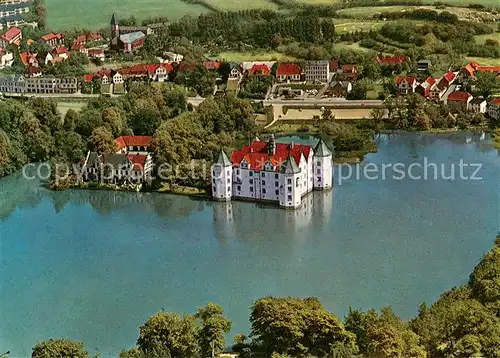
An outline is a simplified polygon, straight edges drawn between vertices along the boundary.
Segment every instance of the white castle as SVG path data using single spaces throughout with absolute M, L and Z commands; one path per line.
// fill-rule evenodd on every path
M 280 207 L 294 209 L 299 208 L 302 204 L 302 198 L 313 190 L 330 190 L 332 186 L 332 178 L 333 162 L 332 153 L 321 139 L 314 149 L 310 146 L 291 143 L 287 144 L 276 143 L 273 134 L 268 142 L 258 140 L 238 151 L 233 152 L 230 160 L 224 151 L 220 152 L 217 162 L 211 166 L 212 186 L 212 197 L 219 201 L 228 201 L 235 198 L 244 200 L 278 202 Z

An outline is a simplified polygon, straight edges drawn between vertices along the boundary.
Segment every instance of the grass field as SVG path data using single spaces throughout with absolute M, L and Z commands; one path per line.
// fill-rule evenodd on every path
M 58 102 L 57 104 L 57 108 L 63 117 L 64 117 L 69 109 L 72 109 L 78 112 L 82 110 L 87 104 L 88 103 L 82 102 Z
M 294 58 L 278 52 L 268 51 L 270 52 L 257 52 L 259 53 L 251 52 L 223 52 L 219 54 L 216 58 L 227 61 L 232 62 L 255 61 L 273 61 L 277 60 L 284 61 L 290 60 L 291 61 L 296 59 Z
M 268 9 L 275 10 L 279 7 L 274 3 L 270 1 L 266 0 L 253 0 L 242 3 L 240 0 L 205 0 L 205 2 L 221 10 L 226 11 L 238 11 L 244 9 Z
M 474 61 L 481 65 L 496 66 L 500 66 L 500 58 L 495 59 L 493 58 L 472 57 L 471 57 L 467 57 L 465 58 L 469 61 Z
M 474 36 L 476 43 L 480 44 L 484 44 L 487 39 L 493 39 L 499 42 L 500 42 L 500 34 L 499 32 L 495 32 L 495 33 L 484 35 L 476 35 Z
M 111 15 L 115 10 L 119 18 L 129 17 L 133 15 L 139 20 L 149 17 L 156 16 L 166 16 L 173 21 L 179 19 L 184 15 L 191 15 L 196 16 L 209 10 L 200 5 L 188 4 L 180 0 L 86 0 L 82 1 L 72 0 L 46 0 L 46 4 L 48 13 L 48 24 L 50 28 L 56 30 L 60 29 L 83 28 L 100 28 L 109 26 Z
M 367 21 L 358 21 L 347 19 L 334 19 L 335 27 L 336 31 L 341 33 L 344 32 L 366 31 L 373 30 L 380 28 L 385 22 Z

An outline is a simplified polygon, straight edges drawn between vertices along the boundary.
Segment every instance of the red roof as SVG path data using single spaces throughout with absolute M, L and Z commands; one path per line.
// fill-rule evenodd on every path
M 456 76 L 454 72 L 450 72 L 446 73 L 443 77 L 445 79 L 449 82 L 453 81 L 454 80 Z
M 474 76 L 475 71 L 473 66 L 470 64 L 466 65 L 463 69 L 464 69 L 468 72 L 470 76 Z
M 392 65 L 400 64 L 404 62 L 408 61 L 408 57 L 402 56 L 388 56 L 386 57 L 377 57 L 376 60 L 379 64 L 383 64 Z
M 424 81 L 430 84 L 428 85 L 432 85 L 431 86 L 436 83 L 436 80 L 431 76 L 430 76 Z
M 85 49 L 85 48 L 82 44 L 75 42 L 72 47 L 71 50 L 74 51 L 80 51 Z
M 243 147 L 241 151 L 234 151 L 231 156 L 232 165 L 239 165 L 243 159 L 250 165 L 250 167 L 258 170 L 262 170 L 267 162 L 271 162 L 275 168 L 274 167 L 275 172 L 280 170 L 280 165 L 282 165 L 289 156 L 292 156 L 297 164 L 299 164 L 301 155 L 302 153 L 307 160 L 312 150 L 311 146 L 306 145 L 290 144 L 276 143 L 276 151 L 274 155 L 269 155 L 267 151 L 268 142 L 262 141 L 256 141 L 248 145 Z
M 276 74 L 277 76 L 294 75 L 299 75 L 303 72 L 302 71 L 301 67 L 297 64 L 293 63 L 282 63 L 277 67 Z
M 500 106 L 500 97 L 496 97 L 498 98 L 495 98 L 489 101 L 491 102 L 488 103 L 492 104 L 496 104 L 494 105 Z
M 98 33 L 90 33 L 86 35 L 87 42 L 88 41 L 99 40 L 103 38 L 102 34 Z
M 53 49 L 52 53 L 55 54 L 59 55 L 62 54 L 68 54 L 68 50 L 63 46 L 57 46 L 57 47 Z
M 105 53 L 104 49 L 89 49 L 88 52 L 89 54 L 94 55 L 103 55 Z
M 270 70 L 268 66 L 264 64 L 254 64 L 248 71 L 250 75 L 260 75 L 267 76 L 270 74 Z
M 85 34 L 80 34 L 82 35 L 78 35 L 75 39 L 75 42 L 81 43 L 85 43 L 87 38 Z
M 339 64 L 338 65 L 338 60 L 332 60 L 330 61 L 329 62 L 329 67 L 330 71 L 336 72 L 338 70 Z
M 478 66 L 477 68 L 476 66 L 476 71 L 481 72 L 485 71 L 490 72 L 499 72 L 500 74 L 500 66 Z
M 350 72 L 353 73 L 357 73 L 358 67 L 357 65 L 351 64 L 345 64 L 347 65 L 342 65 L 341 70 L 342 68 L 342 73 Z
M 29 74 L 37 74 L 41 72 L 39 68 L 34 66 L 29 66 L 27 70 Z
M 222 63 L 218 61 L 204 61 L 203 64 L 204 68 L 208 70 L 214 70 L 219 69 Z
M 12 27 L 8 29 L 6 33 L 1 36 L 1 38 L 9 42 L 13 40 L 18 36 L 21 34 L 21 30 L 19 28 L 15 27 Z
M 129 146 L 143 146 L 147 147 L 150 145 L 152 138 L 151 136 L 122 136 L 115 139 L 115 143 L 116 143 L 118 147 L 118 151 Z
M 142 171 L 144 169 L 146 161 L 147 161 L 147 155 L 136 154 L 134 155 L 128 154 L 130 155 L 127 155 L 128 158 L 133 165 L 133 169 Z
M 51 33 L 41 36 L 41 39 L 45 41 L 49 41 L 55 39 L 63 39 L 64 37 L 65 36 L 61 33 L 59 33 L 53 34 L 55 33 Z
M 19 54 L 21 62 L 26 66 L 30 65 L 29 64 L 29 59 L 33 57 L 33 55 L 28 52 L 23 52 Z
M 92 82 L 94 78 L 94 74 L 85 74 L 84 77 L 84 81 L 87 82 Z
M 454 91 L 456 92 L 453 92 L 448 96 L 447 101 L 458 102 L 467 102 L 472 96 L 470 93 L 466 92 L 458 91 Z
M 197 67 L 194 64 L 183 61 L 184 62 L 180 62 L 178 65 L 177 71 L 181 73 L 188 71 L 192 72 L 196 72 L 197 71 Z
M 397 76 L 396 79 L 396 84 L 398 85 L 404 82 L 406 82 L 410 84 L 412 84 L 416 82 L 416 78 L 412 76 Z

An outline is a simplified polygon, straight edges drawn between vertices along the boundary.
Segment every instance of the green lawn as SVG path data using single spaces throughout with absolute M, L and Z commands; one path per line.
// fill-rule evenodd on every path
M 360 18 L 365 17 L 370 17 L 377 13 L 386 12 L 399 12 L 403 10 L 413 8 L 412 6 L 374 6 L 372 7 L 356 7 L 344 9 L 337 12 L 341 15 L 344 16 L 344 15 L 358 17 Z
M 227 61 L 232 62 L 255 61 L 278 61 L 296 60 L 292 57 L 278 52 L 269 51 L 264 52 L 223 52 L 219 54 L 216 58 Z
M 238 11 L 244 9 L 269 9 L 274 10 L 278 9 L 277 4 L 267 0 L 253 0 L 242 3 L 240 0 L 205 0 L 205 2 L 221 10 L 226 11 Z
M 500 66 L 500 58 L 495 59 L 493 58 L 472 57 L 466 57 L 467 60 L 476 62 L 481 65 L 494 66 Z
M 179 19 L 184 15 L 191 15 L 196 16 L 204 12 L 208 12 L 208 9 L 200 5 L 186 3 L 181 0 L 87 0 L 80 1 L 75 0 L 45 0 L 46 2 L 48 17 L 48 24 L 51 29 L 60 30 L 74 28 L 100 28 L 109 26 L 111 15 L 115 10 L 119 18 L 129 17 L 133 15 L 139 20 L 149 17 L 156 16 L 166 16 L 173 21 Z
M 484 44 L 487 39 L 493 39 L 499 42 L 500 42 L 500 34 L 499 32 L 495 32 L 491 34 L 481 35 L 476 35 L 474 36 L 476 43 L 480 44 Z
M 336 31 L 341 33 L 345 32 L 366 31 L 373 30 L 380 28 L 385 22 L 367 21 L 358 21 L 350 19 L 334 19 L 335 27 Z
M 467 0 L 442 0 L 441 2 L 450 4 L 455 5 L 460 5 L 467 6 L 470 4 L 477 4 L 477 3 L 485 5 L 494 7 L 498 7 L 499 5 L 498 0 L 473 0 L 475 1 Z M 437 1 L 433 0 L 425 0 L 425 3 L 433 4 Z
M 58 102 L 57 104 L 57 108 L 63 117 L 64 117 L 69 109 L 72 109 L 78 112 L 82 110 L 87 104 L 86 102 Z

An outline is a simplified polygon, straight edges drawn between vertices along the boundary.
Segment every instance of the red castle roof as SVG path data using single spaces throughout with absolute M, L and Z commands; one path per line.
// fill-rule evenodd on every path
M 298 64 L 292 63 L 282 63 L 277 67 L 276 74 L 277 76 L 294 75 L 300 75 L 302 72 L 302 70 Z
M 300 162 L 300 156 L 303 154 L 307 160 L 313 148 L 307 145 L 276 143 L 276 150 L 274 155 L 271 155 L 267 152 L 268 142 L 262 141 L 254 141 L 249 145 L 243 147 L 241 151 L 234 151 L 231 156 L 232 165 L 239 165 L 244 159 L 249 164 L 251 169 L 262 170 L 267 162 L 271 162 L 275 168 L 274 167 L 275 172 L 280 170 L 280 165 L 284 163 L 289 156 L 293 157 L 298 166 Z

